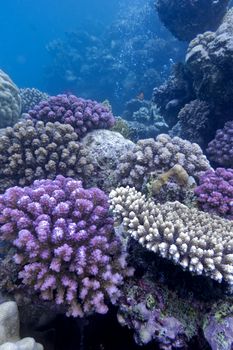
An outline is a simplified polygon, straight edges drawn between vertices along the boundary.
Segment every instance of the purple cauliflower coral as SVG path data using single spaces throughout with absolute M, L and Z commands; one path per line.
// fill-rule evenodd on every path
M 120 295 L 119 287 L 123 282 L 124 277 L 131 274 L 132 270 L 126 267 L 126 255 L 122 253 L 120 241 L 113 234 L 113 220 L 109 213 L 108 197 L 99 188 L 83 189 L 81 182 L 58 175 L 55 180 L 36 180 L 31 187 L 11 187 L 0 198 L 0 232 L 2 239 L 12 242 L 17 251 L 14 257 L 15 263 L 20 265 L 20 271 L 18 277 L 22 279 L 22 283 L 36 291 L 43 300 L 54 300 L 56 304 L 64 305 L 67 311 L 67 315 L 82 316 L 95 312 L 105 314 L 108 308 L 104 301 L 109 299 L 114 304 Z
M 225 123 L 224 128 L 222 129 L 217 130 L 215 138 L 211 141 L 208 145 L 207 151 L 210 157 L 210 159 L 223 166 L 229 167 L 233 167 L 233 121 L 230 121 Z
M 111 112 L 107 107 L 102 104 L 92 100 L 88 100 L 71 95 L 60 94 L 62 95 L 52 96 L 47 101 L 42 101 L 31 110 L 29 112 L 29 118 L 36 120 L 41 120 L 45 122 L 55 122 L 57 121 L 61 123 L 69 124 L 74 127 L 77 134 L 82 137 L 89 131 L 96 129 L 101 129 L 110 128 L 115 124 L 115 120 Z
M 228 219 L 233 219 L 233 169 L 218 168 L 215 170 L 208 170 L 200 176 L 200 185 L 195 189 L 195 193 L 202 209 L 207 212 L 213 213 Z

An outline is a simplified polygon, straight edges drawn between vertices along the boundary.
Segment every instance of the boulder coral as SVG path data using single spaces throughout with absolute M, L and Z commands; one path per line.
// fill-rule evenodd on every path
M 14 125 L 18 120 L 20 116 L 21 110 L 21 100 L 19 92 L 19 90 L 7 74 L 0 70 L 0 128 L 4 128 L 5 127 Z

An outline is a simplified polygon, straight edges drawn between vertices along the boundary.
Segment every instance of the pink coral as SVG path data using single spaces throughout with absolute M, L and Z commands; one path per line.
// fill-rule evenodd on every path
M 93 312 L 106 313 L 108 309 L 105 300 L 110 299 L 114 304 L 120 295 L 119 287 L 123 282 L 123 278 L 132 271 L 126 267 L 126 257 L 122 252 L 120 241 L 113 234 L 113 220 L 109 213 L 108 197 L 102 191 L 96 188 L 88 189 L 83 188 L 81 182 L 60 175 L 54 180 L 36 180 L 31 187 L 14 187 L 7 190 L 0 198 L 0 231 L 3 240 L 7 240 L 13 243 L 17 250 L 13 260 L 22 267 L 19 273 L 22 283 L 37 291 L 44 300 L 54 300 L 58 304 L 64 304 L 67 308 L 67 315 L 82 316 Z

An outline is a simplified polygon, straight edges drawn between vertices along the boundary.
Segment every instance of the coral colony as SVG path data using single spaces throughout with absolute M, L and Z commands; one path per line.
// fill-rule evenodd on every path
M 55 180 L 45 180 L 35 181 L 31 187 L 14 187 L 7 190 L 0 198 L 0 221 L 1 225 L 0 232 L 3 239 L 12 242 L 17 251 L 13 260 L 20 265 L 19 279 L 33 290 L 38 291 L 43 300 L 53 300 L 58 304 L 65 304 L 67 308 L 67 314 L 75 317 L 90 314 L 91 312 L 106 313 L 108 308 L 105 302 L 106 297 L 114 303 L 120 296 L 119 286 L 123 283 L 123 277 L 131 273 L 126 267 L 125 257 L 121 252 L 121 246 L 119 241 L 113 234 L 113 219 L 109 215 L 109 208 L 107 196 L 101 190 L 94 188 L 85 190 L 82 186 L 81 182 L 58 175 Z
M 133 81 L 148 83 L 146 93 L 154 82 L 153 75 L 142 75 L 153 67 L 146 67 L 145 53 L 150 49 L 150 60 L 157 57 L 151 49 L 160 43 L 159 53 L 164 51 L 164 39 L 147 42 L 150 31 L 144 37 L 136 35 L 137 26 L 128 32 L 128 41 L 135 50 L 134 58 L 141 57 L 132 70 L 123 61 L 120 68 L 118 58 L 112 70 L 114 49 L 118 56 L 128 22 L 122 16 L 118 27 L 111 27 L 107 41 L 112 46 L 104 51 L 104 41 L 86 33 L 79 42 L 80 33 L 68 34 L 66 41 L 50 43 L 50 52 L 56 51 L 57 63 L 51 73 L 51 80 L 62 65 L 64 57 L 84 58 L 86 69 L 80 74 L 80 95 L 66 94 L 51 96 L 35 88 L 19 89 L 5 72 L 0 70 L 0 287 L 1 301 L 8 301 L 0 304 L 0 349 L 21 350 L 41 350 L 48 345 L 43 334 L 41 344 L 29 337 L 19 340 L 19 322 L 36 337 L 42 321 L 45 330 L 62 315 L 61 323 L 70 322 L 80 332 L 80 349 L 94 348 L 86 343 L 86 335 L 99 317 L 111 326 L 119 339 L 115 322 L 130 329 L 128 347 L 131 340 L 142 346 L 149 344 L 162 350 L 196 349 L 229 350 L 233 348 L 233 112 L 233 47 L 232 42 L 233 24 L 233 11 L 228 0 L 212 1 L 156 0 L 156 7 L 159 17 L 177 39 L 189 42 L 183 62 L 175 65 L 168 78 L 151 92 L 152 100 L 145 100 L 143 88 L 136 92 Z M 117 71 L 119 78 L 119 86 L 122 90 L 118 101 L 123 101 L 123 96 L 131 96 L 122 104 L 121 113 L 115 118 L 114 100 L 103 87 L 107 81 L 111 85 Z M 96 80 L 91 80 L 84 90 L 81 89 L 87 73 L 93 65 L 99 68 Z M 96 89 L 107 95 L 103 103 L 80 96 L 93 96 Z M 73 63 L 66 73 L 75 88 L 77 72 Z M 94 42 L 97 54 L 90 53 L 90 61 L 85 60 Z M 108 349 L 104 341 L 94 347 Z M 93 90 L 87 91 L 93 81 L 96 85 Z M 139 64 L 141 70 L 134 74 Z M 102 316 L 109 311 L 109 318 Z

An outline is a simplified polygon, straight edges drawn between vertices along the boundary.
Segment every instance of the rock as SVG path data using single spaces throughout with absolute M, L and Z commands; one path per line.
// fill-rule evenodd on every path
M 17 304 L 13 301 L 8 301 L 0 304 L 0 350 L 42 350 L 44 349 L 42 345 L 38 343 L 36 343 L 34 339 L 29 337 L 20 340 L 19 333 L 19 314 Z
M 9 302 L 2 303 L 0 306 L 0 344 L 2 344 L 8 341 L 14 342 L 19 340 L 19 320 L 17 304 L 16 303 L 12 301 L 7 301 Z
M 93 164 L 94 168 L 94 175 L 90 176 L 91 177 L 85 179 L 87 186 L 97 186 L 104 190 L 108 192 L 114 187 L 115 187 L 118 181 L 116 174 L 116 170 L 119 164 L 119 160 L 122 155 L 127 152 L 134 148 L 134 143 L 129 140 L 124 138 L 120 133 L 101 129 L 90 132 L 82 139 L 81 143 L 88 155 L 86 158 Z
M 42 345 L 38 343 L 36 343 L 34 339 L 29 337 L 25 338 L 21 339 L 23 340 L 18 341 L 15 343 L 8 342 L 0 346 L 0 350 L 42 350 L 44 349 Z

